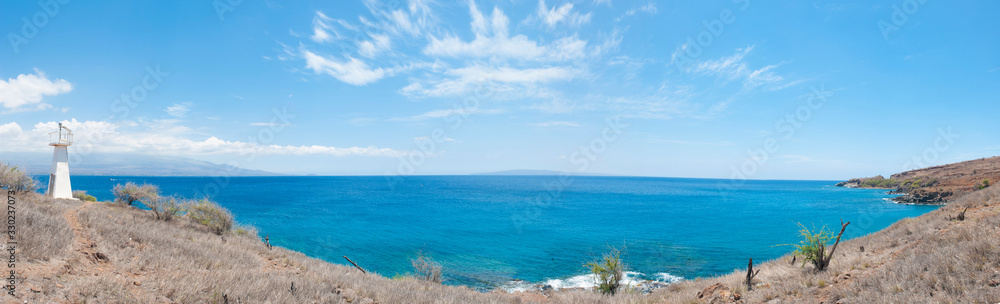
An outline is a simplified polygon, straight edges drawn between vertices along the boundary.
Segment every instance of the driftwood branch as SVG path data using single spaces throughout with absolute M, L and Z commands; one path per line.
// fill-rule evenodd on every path
M 753 278 L 757 276 L 757 275 L 760 271 L 759 269 L 755 271 L 753 269 L 753 261 L 751 257 L 748 264 L 746 280 L 745 282 L 747 287 L 747 291 L 748 291 L 752 290 L 752 286 L 753 286 L 752 282 Z
M 834 244 L 831 248 L 830 252 L 824 257 L 822 257 L 821 265 L 819 265 L 818 270 L 822 270 L 829 266 L 831 260 L 844 232 L 846 228 L 851 222 L 844 223 L 842 219 L 841 222 L 842 227 L 838 235 Z M 820 253 L 824 252 L 824 248 L 823 244 L 820 244 Z
M 355 262 L 350 259 L 346 256 L 342 256 L 355 267 L 364 273 L 367 274 L 367 272 L 356 264 Z

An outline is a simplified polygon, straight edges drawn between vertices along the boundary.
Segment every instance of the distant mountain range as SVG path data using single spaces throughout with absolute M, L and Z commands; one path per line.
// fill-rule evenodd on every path
M 129 154 L 114 154 L 92 153 L 78 160 L 71 155 L 70 162 L 70 174 L 75 175 L 159 176 L 277 176 L 286 175 L 265 171 L 244 169 L 221 164 L 178 157 Z M 0 153 L 0 161 L 6 162 L 24 169 L 31 175 L 47 175 L 51 169 L 52 155 L 47 153 Z
M 507 170 L 483 173 L 476 173 L 470 175 L 497 175 L 520 176 L 544 176 L 559 175 L 567 171 L 541 170 L 517 169 L 515 170 Z M 614 176 L 610 174 L 594 173 L 572 173 L 571 171 L 571 175 L 582 176 Z

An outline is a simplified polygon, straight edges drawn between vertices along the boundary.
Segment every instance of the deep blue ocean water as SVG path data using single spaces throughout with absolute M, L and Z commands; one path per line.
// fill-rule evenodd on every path
M 844 236 L 855 237 L 877 231 L 902 218 L 917 216 L 937 208 L 932 206 L 899 205 L 883 200 L 890 197 L 884 190 L 838 188 L 833 181 L 750 181 L 734 186 L 728 180 L 632 177 L 486 176 L 412 176 L 397 180 L 378 177 L 138 177 L 72 176 L 73 189 L 86 191 L 103 201 L 110 201 L 113 184 L 130 182 L 159 184 L 162 193 L 193 197 L 207 194 L 234 213 L 238 222 L 258 227 L 262 237 L 269 234 L 271 243 L 335 263 L 346 264 L 345 255 L 366 269 L 388 276 L 413 272 L 409 260 L 423 251 L 443 265 L 446 284 L 462 284 L 484 289 L 506 286 L 514 279 L 565 286 L 580 285 L 586 272 L 582 265 L 600 255 L 610 246 L 625 247 L 625 259 L 637 278 L 667 280 L 724 274 L 746 265 L 748 257 L 760 261 L 777 258 L 795 248 L 778 244 L 798 243 L 798 225 L 839 228 L 839 219 L 852 222 Z

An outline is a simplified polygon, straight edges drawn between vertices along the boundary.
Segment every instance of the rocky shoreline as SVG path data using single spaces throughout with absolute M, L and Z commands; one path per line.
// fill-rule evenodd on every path
M 965 194 L 989 187 L 993 181 L 1000 179 L 1000 157 L 990 157 L 947 165 L 930 167 L 894 174 L 887 179 L 881 175 L 863 178 L 855 178 L 835 184 L 839 187 L 879 189 L 888 189 L 890 194 L 900 194 L 900 196 L 892 198 L 894 202 L 902 204 L 916 204 L 943 205 Z

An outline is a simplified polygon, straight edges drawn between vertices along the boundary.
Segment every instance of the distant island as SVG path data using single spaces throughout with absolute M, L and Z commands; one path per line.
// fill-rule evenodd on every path
M 21 238 L 17 253 L 16 291 L 11 299 L 18 302 L 179 303 L 542 303 L 550 304 L 657 303 L 866 303 L 878 298 L 887 303 L 955 302 L 960 303 L 996 303 L 1000 282 L 997 240 L 1000 236 L 1000 189 L 978 179 L 997 178 L 999 158 L 994 157 L 894 174 L 888 179 L 881 177 L 854 179 L 838 184 L 843 187 L 892 189 L 913 195 L 925 191 L 938 193 L 931 202 L 948 201 L 947 205 L 920 216 L 903 220 L 878 232 L 842 242 L 835 242 L 836 258 L 823 270 L 788 255 L 769 261 L 751 261 L 746 269 L 736 269 L 725 275 L 681 281 L 645 290 L 626 288 L 610 296 L 586 288 L 553 289 L 543 288 L 513 291 L 478 292 L 467 287 L 441 285 L 439 264 L 425 259 L 412 260 L 416 275 L 385 276 L 367 271 L 344 255 L 350 265 L 335 264 L 272 245 L 267 234 L 262 238 L 252 226 L 234 225 L 232 214 L 210 201 L 186 205 L 186 213 L 165 217 L 166 210 L 156 194 L 134 198 L 155 207 L 148 210 L 132 206 L 128 198 L 141 192 L 122 191 L 114 202 L 51 199 L 25 187 L 20 193 L 10 190 L 10 203 L 17 205 L 17 231 Z M 4 188 L 17 189 L 15 181 L 31 182 L 15 169 L 1 168 L 0 181 Z M 227 221 L 205 221 L 212 214 Z
M 993 183 L 1000 179 L 1000 156 L 995 156 L 945 165 L 936 166 L 893 174 L 887 179 L 880 175 L 866 178 L 856 178 L 835 184 L 840 187 L 890 189 L 892 193 L 903 195 L 892 199 L 898 203 L 913 204 L 943 204 L 967 193 L 988 187 Z
M 568 171 L 543 170 L 521 169 L 516 169 L 514 170 L 507 170 L 490 172 L 482 173 L 475 173 L 470 175 L 495 175 L 518 176 L 551 176 L 563 174 Z M 579 176 L 616 176 L 611 174 L 593 173 L 572 173 L 572 175 Z
M 70 154 L 70 169 L 72 175 L 132 176 L 283 176 L 287 174 L 282 174 L 258 170 L 254 170 L 187 158 L 163 156 L 116 153 L 91 153 L 81 156 Z M 17 159 L 24 163 L 11 163 L 22 168 L 31 175 L 46 175 L 50 174 L 52 154 L 48 153 L 12 153 L 0 154 L 1 159 Z

